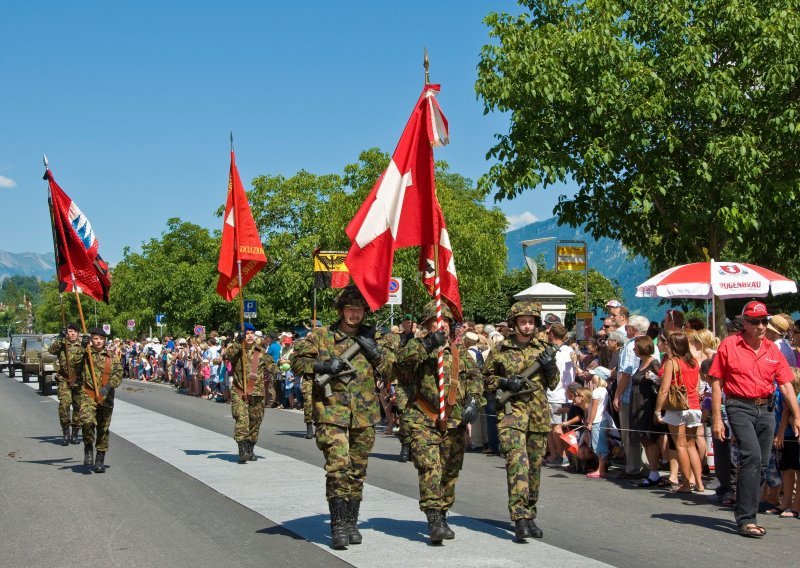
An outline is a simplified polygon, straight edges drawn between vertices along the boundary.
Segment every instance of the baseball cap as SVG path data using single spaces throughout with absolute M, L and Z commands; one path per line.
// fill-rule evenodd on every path
M 259 330 L 258 329 L 255 333 L 255 336 L 258 337 L 263 337 L 263 332 Z
M 747 303 L 744 307 L 742 311 L 742 316 L 747 317 L 768 317 L 769 315 L 767 308 L 762 302 L 756 301 L 752 301 Z
M 402 321 L 413 321 L 413 317 L 412 315 L 407 313 L 408 314 L 405 314 Z
M 604 380 L 608 380 L 611 376 L 611 372 L 607 367 L 599 366 L 589 371 L 590 373 L 599 377 Z
M 617 308 L 622 306 L 621 302 L 618 301 L 618 300 L 612 299 L 605 304 L 605 307 L 610 308 Z

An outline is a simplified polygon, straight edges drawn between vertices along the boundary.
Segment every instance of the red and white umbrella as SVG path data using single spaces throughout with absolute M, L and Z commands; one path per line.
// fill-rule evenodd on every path
M 798 292 L 795 281 L 762 267 L 745 263 L 717 262 L 713 261 L 682 265 L 668 269 L 652 277 L 637 287 L 636 297 L 686 298 L 691 299 L 710 299 L 715 296 L 724 298 L 765 297 L 770 293 L 777 295 Z

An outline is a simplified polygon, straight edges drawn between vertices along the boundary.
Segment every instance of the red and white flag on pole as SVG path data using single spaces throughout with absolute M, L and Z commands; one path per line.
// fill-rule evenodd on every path
M 421 265 L 426 265 L 427 253 L 433 258 L 432 247 L 440 245 L 440 265 L 444 257 L 448 266 L 453 266 L 451 284 L 455 285 L 455 296 L 449 298 L 457 308 L 454 313 L 461 313 L 457 284 L 449 241 L 435 190 L 433 147 L 448 144 L 448 124 L 435 98 L 439 85 L 426 85 L 402 134 L 388 167 L 376 183 L 363 204 L 346 229 L 352 243 L 345 261 L 351 276 L 373 310 L 380 308 L 388 301 L 389 288 L 395 250 L 412 246 L 422 246 Z
M 233 300 L 239 292 L 237 261 L 242 261 L 242 286 L 246 285 L 256 274 L 266 266 L 267 261 L 256 225 L 253 218 L 244 188 L 235 163 L 235 156 L 232 149 L 227 199 L 225 209 L 220 254 L 218 265 L 219 278 L 216 292 L 227 301 Z
M 438 224 L 440 228 L 439 243 L 439 275 L 441 295 L 449 307 L 456 321 L 462 321 L 462 309 L 458 281 L 453 254 L 448 232 L 444 220 L 443 214 L 437 202 L 435 214 L 439 219 Z M 435 297 L 435 264 L 434 245 L 422 246 L 420 253 L 419 266 L 423 283 L 430 294 Z
M 56 243 L 57 275 L 60 292 L 76 290 L 97 300 L 108 303 L 111 284 L 108 266 L 99 254 L 99 244 L 88 219 L 78 207 L 55 181 L 49 167 L 43 178 L 49 182 L 51 201 L 51 211 Z

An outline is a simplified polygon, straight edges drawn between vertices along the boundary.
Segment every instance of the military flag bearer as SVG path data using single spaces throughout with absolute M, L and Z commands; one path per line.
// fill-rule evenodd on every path
M 59 403 L 58 412 L 63 435 L 62 446 L 66 446 L 70 443 L 79 444 L 78 433 L 80 429 L 80 405 L 83 391 L 82 384 L 82 370 L 85 352 L 79 339 L 79 327 L 74 323 L 69 323 L 66 328 L 62 329 L 55 340 L 48 349 L 49 353 L 58 357 L 58 372 L 56 376 Z

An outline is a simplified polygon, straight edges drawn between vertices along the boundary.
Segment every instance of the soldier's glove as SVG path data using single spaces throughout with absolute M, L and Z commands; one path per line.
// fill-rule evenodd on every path
M 476 419 L 478 415 L 478 406 L 473 396 L 470 396 L 465 404 L 462 409 L 461 416 L 462 416 L 461 420 L 460 425 L 464 425 L 472 423 Z
M 346 364 L 341 358 L 333 357 L 329 359 L 321 361 L 314 361 L 313 368 L 314 372 L 319 375 L 336 375 L 342 372 L 346 368 Z
M 547 350 L 537 356 L 537 360 L 540 365 L 540 370 L 544 377 L 550 378 L 556 375 L 558 371 L 557 369 L 554 352 Z
M 238 332 L 235 338 L 236 342 L 240 344 L 241 344 L 244 342 L 244 338 L 245 338 L 244 334 L 240 332 Z
M 81 340 L 81 345 L 84 349 L 88 347 L 90 341 L 90 337 L 88 335 L 84 335 Z
M 67 335 L 67 329 L 65 328 L 61 328 L 60 332 L 59 330 L 58 339 L 59 339 L 63 340 Z
M 105 385 L 99 390 L 99 394 L 103 397 L 107 397 L 112 388 L 109 384 Z
M 361 352 L 369 362 L 372 362 L 381 356 L 377 343 L 374 339 L 367 337 L 359 337 L 355 340 L 359 343 Z
M 438 330 L 434 332 L 429 334 L 421 339 L 421 342 L 425 350 L 429 353 L 433 351 L 439 347 L 445 345 L 447 341 L 447 338 L 443 330 Z
M 516 393 L 520 391 L 524 388 L 525 384 L 525 380 L 521 376 L 517 375 L 513 375 L 512 377 L 500 379 L 499 386 L 500 390 L 509 392 Z

